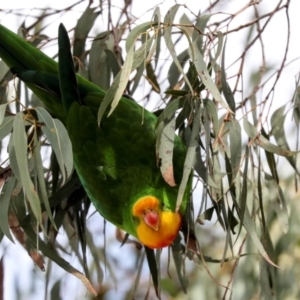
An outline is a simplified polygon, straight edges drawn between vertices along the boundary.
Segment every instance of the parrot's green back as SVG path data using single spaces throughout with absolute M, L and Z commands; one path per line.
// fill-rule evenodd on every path
M 176 186 L 172 187 L 165 182 L 157 165 L 155 149 L 156 136 L 155 132 L 156 116 L 130 99 L 122 98 L 111 116 L 104 115 L 99 128 L 97 121 L 98 110 L 105 93 L 102 89 L 78 75 L 74 83 L 78 85 L 78 96 L 68 104 L 62 101 L 62 80 L 59 81 L 58 72 L 58 64 L 53 60 L 7 29 L 0 25 L 0 56 L 12 70 L 43 102 L 49 111 L 66 125 L 72 144 L 75 167 L 82 183 L 90 199 L 104 218 L 136 237 L 136 225 L 132 218 L 131 210 L 136 200 L 145 195 L 152 195 L 163 200 L 165 209 L 175 211 L 178 189 L 182 176 L 186 150 L 181 141 L 176 135 L 175 140 L 173 161 Z M 191 183 L 190 179 L 182 202 L 181 211 L 183 213 L 188 202 Z

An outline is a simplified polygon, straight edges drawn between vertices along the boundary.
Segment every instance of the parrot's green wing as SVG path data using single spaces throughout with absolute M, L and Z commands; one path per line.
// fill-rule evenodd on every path
M 59 31 L 59 68 L 56 62 L 4 27 L 0 25 L 0 56 L 17 76 L 42 100 L 49 111 L 66 125 L 72 143 L 75 166 L 81 181 L 92 202 L 103 217 L 120 228 L 137 237 L 136 228 L 137 224 L 132 215 L 133 206 L 139 198 L 150 195 L 159 199 L 165 211 L 175 211 L 179 183 L 181 181 L 186 150 L 179 138 L 175 137 L 174 152 L 174 170 L 177 186 L 171 187 L 164 180 L 157 165 L 155 146 L 156 137 L 155 128 L 157 117 L 130 99 L 122 98 L 110 118 L 105 114 L 99 127 L 97 123 L 97 113 L 105 92 L 97 86 L 74 73 L 74 68 L 70 52 L 70 46 L 67 33 L 61 24 Z M 190 180 L 186 190 L 180 211 L 184 211 L 189 198 Z

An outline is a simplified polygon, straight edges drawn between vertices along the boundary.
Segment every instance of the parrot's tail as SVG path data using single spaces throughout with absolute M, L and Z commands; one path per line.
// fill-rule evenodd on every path
M 58 53 L 59 63 L 58 63 L 35 47 L 30 43 L 8 29 L 0 25 L 0 56 L 11 69 L 12 73 L 25 82 L 28 87 L 33 91 L 44 104 L 51 113 L 65 123 L 69 109 L 73 102 L 77 102 L 81 105 L 86 104 L 93 108 L 96 115 L 100 104 L 106 93 L 101 88 L 77 74 L 76 76 L 70 45 L 68 34 L 64 26 L 60 23 L 58 42 L 59 49 Z
M 52 73 L 57 73 L 58 67 L 56 62 L 45 54 L 39 50 L 30 43 L 25 40 L 18 35 L 1 25 L 0 26 L 0 56 L 5 63 L 11 68 L 16 68 L 28 70 L 33 70 L 46 71 Z

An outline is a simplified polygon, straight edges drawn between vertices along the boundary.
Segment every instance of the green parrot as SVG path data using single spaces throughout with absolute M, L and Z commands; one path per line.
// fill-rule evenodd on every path
M 87 194 L 97 210 L 104 218 L 129 234 L 139 239 L 141 243 L 153 249 L 170 245 L 178 234 L 190 195 L 192 176 L 190 176 L 179 211 L 176 211 L 176 204 L 179 187 L 183 174 L 186 149 L 179 137 L 175 135 L 173 159 L 174 179 L 177 186 L 171 186 L 164 180 L 157 162 L 156 149 L 156 136 L 155 129 L 157 117 L 134 101 L 123 97 L 109 118 L 106 111 L 99 127 L 97 120 L 98 109 L 106 93 L 99 87 L 75 73 L 68 35 L 62 23 L 59 28 L 59 48 L 58 63 L 0 24 L 0 57 L 11 69 L 12 73 L 22 80 L 39 98 L 53 116 L 59 119 L 65 124 L 71 141 L 75 167 L 81 182 Z

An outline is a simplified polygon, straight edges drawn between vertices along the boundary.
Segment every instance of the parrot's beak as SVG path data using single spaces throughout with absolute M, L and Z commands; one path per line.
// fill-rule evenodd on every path
M 154 231 L 158 231 L 160 223 L 159 215 L 157 211 L 152 209 L 148 209 L 144 211 L 143 215 L 143 219 L 147 226 L 154 230 Z

